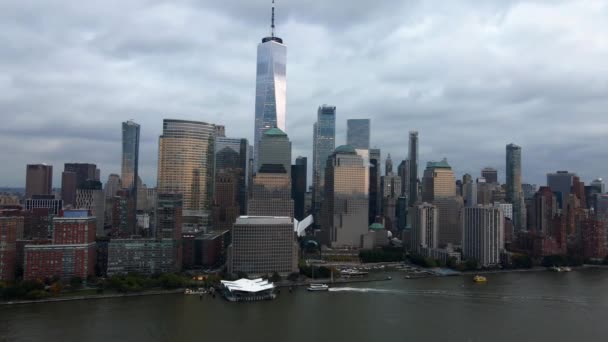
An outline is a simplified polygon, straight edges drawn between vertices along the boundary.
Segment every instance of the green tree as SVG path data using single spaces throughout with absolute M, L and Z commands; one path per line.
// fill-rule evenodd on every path
M 272 275 L 270 279 L 271 281 L 277 283 L 275 282 L 279 282 L 283 279 L 282 278 L 279 273 L 275 271 Z
M 70 279 L 70 286 L 74 289 L 78 289 L 82 288 L 83 284 L 83 280 L 81 277 L 75 276 Z

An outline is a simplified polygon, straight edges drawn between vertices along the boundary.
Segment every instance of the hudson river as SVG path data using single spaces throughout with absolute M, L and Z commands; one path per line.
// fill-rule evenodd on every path
M 578 270 L 568 273 L 534 272 L 526 273 L 489 274 L 487 284 L 474 284 L 469 276 L 407 280 L 399 273 L 391 273 L 393 280 L 334 288 L 329 292 L 310 293 L 301 288 L 291 293 L 284 289 L 275 301 L 248 303 L 229 303 L 219 298 L 178 295 L 169 295 L 9 306 L 0 306 L 0 341 L 147 341 L 337 341 L 482 341 L 606 341 L 608 337 L 608 270 L 593 270 Z

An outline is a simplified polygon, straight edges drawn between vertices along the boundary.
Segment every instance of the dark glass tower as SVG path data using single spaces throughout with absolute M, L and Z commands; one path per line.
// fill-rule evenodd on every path
M 409 196 L 409 206 L 413 207 L 418 200 L 418 182 L 417 184 L 418 176 L 418 147 L 419 143 L 418 138 L 418 131 L 410 131 L 409 136 Z
M 292 191 L 292 198 L 294 201 L 294 217 L 298 220 L 304 219 L 305 215 L 304 208 L 305 210 L 305 201 L 307 173 L 307 157 L 297 157 L 295 164 L 291 166 L 291 175 L 292 183 L 291 181 Z
M 348 119 L 347 122 L 347 145 L 349 145 L 356 149 L 370 149 L 370 119 Z

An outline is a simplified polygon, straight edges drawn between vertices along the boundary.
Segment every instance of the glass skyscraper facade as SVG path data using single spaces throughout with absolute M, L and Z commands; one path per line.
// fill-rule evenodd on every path
M 183 195 L 183 210 L 184 216 L 201 216 L 209 213 L 213 197 L 215 161 L 214 155 L 215 133 L 215 126 L 204 122 L 163 119 L 163 133 L 159 139 L 158 174 L 158 183 L 157 190 L 158 194 L 169 193 L 177 193 Z
M 226 173 L 232 174 L 236 179 L 238 190 L 238 199 L 240 214 L 246 214 L 247 200 L 247 192 L 249 168 L 249 147 L 247 139 L 241 138 L 216 137 L 215 146 L 215 160 L 216 176 L 221 173 L 226 177 Z
M 347 122 L 347 145 L 349 145 L 356 149 L 370 149 L 370 119 L 348 119 Z
M 510 144 L 506 146 L 506 201 L 513 204 L 513 225 L 516 230 L 525 229 L 526 224 L 525 217 L 525 207 L 522 188 L 521 169 L 521 147 L 514 144 Z
M 409 131 L 409 154 L 408 158 L 409 162 L 409 206 L 413 207 L 418 200 L 418 143 L 418 131 Z
M 256 172 L 259 167 L 259 143 L 264 132 L 269 129 L 275 127 L 285 131 L 286 129 L 286 47 L 283 43 L 282 39 L 274 36 L 274 6 L 273 8 L 273 20 L 272 25 L 273 31 L 271 36 L 263 38 L 257 49 L 256 86 L 255 111 L 254 150 L 254 169 Z
M 317 121 L 313 126 L 313 168 L 312 172 L 313 190 L 313 212 L 318 212 L 321 203 L 323 199 L 324 184 L 325 178 L 325 169 L 328 158 L 335 149 L 335 136 L 336 106 L 323 105 L 318 108 L 317 117 Z
M 121 180 L 123 188 L 132 190 L 136 190 L 138 174 L 139 141 L 140 139 L 140 125 L 132 121 L 127 121 L 122 123 L 122 157 Z

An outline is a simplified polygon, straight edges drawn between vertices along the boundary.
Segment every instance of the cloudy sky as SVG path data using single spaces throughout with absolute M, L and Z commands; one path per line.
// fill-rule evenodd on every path
M 408 130 L 420 131 L 420 163 L 447 157 L 459 176 L 467 171 L 477 177 L 482 166 L 495 166 L 504 180 L 505 145 L 513 141 L 523 147 L 523 181 L 544 184 L 546 172 L 561 169 L 575 171 L 587 182 L 597 177 L 608 177 L 608 2 L 601 0 L 543 1 L 489 0 L 435 1 L 277 0 L 277 33 L 288 45 L 287 80 L 287 132 L 293 141 L 294 155 L 312 156 L 312 127 L 319 104 L 337 105 L 337 144 L 345 143 L 346 118 L 372 118 L 372 144 L 391 154 L 395 164 L 406 155 Z M 63 162 L 97 162 L 105 182 L 109 173 L 120 172 L 121 122 L 132 118 L 141 124 L 140 174 L 146 184 L 156 184 L 157 143 L 164 118 L 192 119 L 226 125 L 227 136 L 253 138 L 256 45 L 269 31 L 270 0 L 178 1 L 133 0 L 84 1 L 54 0 L 0 0 L 0 185 L 24 186 L 26 163 L 49 163 L 55 166 L 55 187 L 59 187 Z

